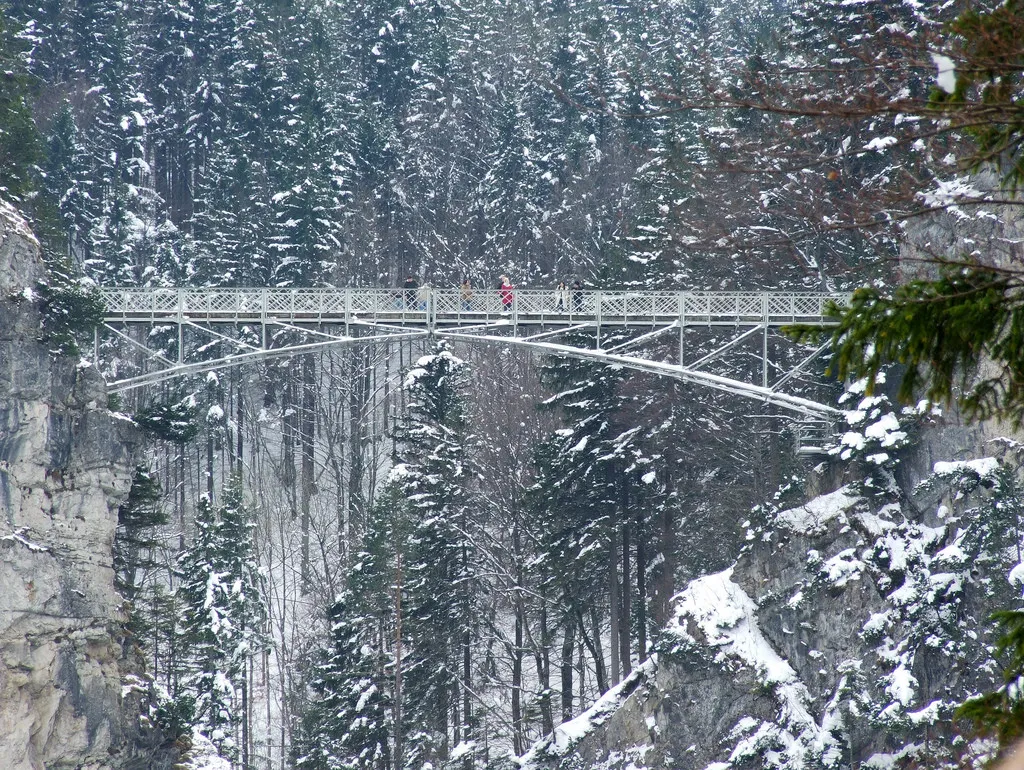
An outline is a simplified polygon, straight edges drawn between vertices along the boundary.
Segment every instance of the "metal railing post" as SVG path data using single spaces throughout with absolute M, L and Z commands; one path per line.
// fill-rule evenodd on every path
M 596 349 L 601 350 L 601 309 L 602 299 L 601 291 L 599 290 L 595 292 L 595 310 L 596 332 Z
M 762 339 L 762 386 L 768 388 L 768 333 L 769 325 L 768 302 L 768 294 L 763 292 L 761 297 L 762 309 L 763 334 Z
M 685 340 L 686 318 L 686 304 L 687 294 L 681 291 L 678 296 L 679 318 L 679 363 L 680 367 L 685 367 Z
M 184 313 L 184 302 L 185 294 L 184 290 L 179 288 L 177 291 L 176 306 L 176 315 L 178 334 L 178 364 L 183 363 L 184 355 L 183 347 L 184 345 L 183 319 Z
M 269 348 L 267 334 L 267 320 L 269 309 L 269 291 L 266 287 L 261 290 L 261 311 L 262 341 L 262 347 L 265 351 Z

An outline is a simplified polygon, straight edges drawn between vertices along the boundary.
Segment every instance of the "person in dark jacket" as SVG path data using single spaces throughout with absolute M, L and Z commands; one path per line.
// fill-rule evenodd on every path
M 406 308 L 413 308 L 415 305 L 417 290 L 419 285 L 416 279 L 410 274 L 405 280 L 403 285 Z

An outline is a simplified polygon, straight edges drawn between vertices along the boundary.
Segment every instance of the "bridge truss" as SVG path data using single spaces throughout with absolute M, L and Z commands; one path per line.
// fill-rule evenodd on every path
M 833 324 L 824 312 L 830 303 L 846 304 L 849 295 L 812 293 L 575 291 L 560 299 L 552 290 L 517 290 L 505 298 L 497 290 L 478 290 L 466 297 L 460 289 L 243 289 L 103 288 L 106 310 L 104 325 L 107 332 L 141 352 L 142 372 L 109 381 L 110 392 L 122 392 L 192 373 L 205 372 L 269 358 L 302 354 L 329 347 L 429 337 L 445 338 L 470 343 L 512 345 L 544 354 L 573 357 L 665 376 L 774 405 L 809 421 L 833 421 L 837 408 L 787 391 L 827 348 L 797 351 L 778 331 L 791 324 Z M 130 330 L 139 327 L 162 330 L 176 336 L 175 354 L 155 351 Z M 236 351 L 210 360 L 196 360 L 188 339 L 217 340 Z M 95 354 L 99 358 L 99 331 Z

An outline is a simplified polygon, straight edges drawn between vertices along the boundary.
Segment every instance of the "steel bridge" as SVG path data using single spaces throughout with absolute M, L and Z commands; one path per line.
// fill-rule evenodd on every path
M 418 288 L 414 290 L 371 288 L 313 289 L 102 288 L 106 309 L 104 324 L 107 331 L 144 352 L 147 363 L 142 374 L 109 382 L 109 390 L 116 393 L 178 377 L 272 357 L 293 355 L 333 346 L 431 336 L 471 342 L 521 346 L 541 353 L 585 359 L 673 378 L 772 404 L 808 420 L 832 420 L 838 413 L 837 408 L 784 391 L 828 346 L 803 351 L 800 362 L 781 365 L 771 360 L 769 341 L 782 326 L 797 324 L 833 325 L 826 312 L 831 303 L 845 305 L 850 295 L 816 293 L 605 291 L 580 290 L 561 295 L 552 290 L 518 289 L 504 296 L 496 289 L 476 289 L 467 296 L 461 289 Z M 175 329 L 178 353 L 170 357 L 153 351 L 127 332 L 140 325 Z M 238 352 L 211 360 L 189 361 L 185 333 L 204 335 L 231 345 Z M 673 332 L 678 335 L 678 352 L 664 361 L 628 353 Z M 738 354 L 759 359 L 759 376 L 738 378 L 722 366 L 728 356 Z M 231 335 L 231 327 L 248 327 L 248 341 Z M 278 341 L 277 329 L 294 331 L 286 344 Z M 618 329 L 636 329 L 636 335 L 624 342 Z M 705 330 L 701 340 L 694 340 L 696 330 Z

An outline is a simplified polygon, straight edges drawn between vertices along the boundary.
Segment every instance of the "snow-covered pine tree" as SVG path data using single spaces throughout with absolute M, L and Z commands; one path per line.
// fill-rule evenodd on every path
M 478 201 L 485 241 L 481 244 L 489 264 L 500 265 L 502 270 L 510 272 L 517 282 L 534 276 L 515 277 L 534 263 L 539 246 L 536 242 L 541 232 L 540 223 L 545 211 L 544 200 L 550 183 L 543 178 L 543 169 L 538 165 L 535 138 L 531 134 L 531 118 L 519 93 L 499 94 L 497 115 L 491 127 L 494 135 L 487 162 L 487 170 L 479 186 Z
M 185 609 L 178 628 L 184 669 L 175 698 L 194 701 L 196 723 L 225 756 L 245 759 L 247 750 L 247 662 L 266 646 L 265 627 L 267 612 L 264 597 L 263 578 L 256 563 L 252 513 L 244 504 L 240 479 L 235 478 L 224 488 L 222 505 L 216 512 L 208 497 L 200 498 L 196 518 L 196 536 L 193 544 L 177 557 L 177 572 L 181 581 L 176 591 Z
M 29 110 L 29 81 L 23 53 L 8 29 L 6 20 L 0 14 L 0 70 L 3 74 L 3 87 L 0 91 L 0 196 L 10 201 L 19 201 L 36 183 L 33 166 L 42 156 L 40 141 Z
M 85 156 L 71 103 L 65 102 L 54 118 L 47 140 L 44 186 L 45 194 L 57 204 L 60 226 L 60 235 L 66 245 L 66 253 L 74 264 L 81 265 L 89 256 L 89 243 L 87 237 L 91 222 L 99 214 L 94 202 L 98 196 L 92 195 L 93 181 L 88 173 Z
M 352 595 L 348 594 L 337 598 L 329 610 L 329 644 L 314 668 L 309 680 L 316 697 L 303 718 L 302 738 L 299 742 L 297 766 L 303 770 L 379 770 L 391 766 L 391 707 L 388 694 L 391 690 L 390 670 L 382 668 L 375 618 L 361 613 L 358 606 L 364 602 Z
M 235 747 L 232 734 L 230 713 L 234 703 L 234 688 L 223 670 L 227 668 L 227 653 L 221 637 L 226 630 L 221 621 L 229 616 L 223 572 L 219 564 L 218 524 L 212 502 L 205 496 L 199 499 L 195 521 L 195 538 L 191 546 L 177 556 L 177 570 L 180 583 L 175 592 L 185 610 L 175 630 L 178 642 L 180 672 L 175 672 L 178 688 L 171 691 L 172 698 L 183 706 L 190 705 L 197 725 L 220 748 L 230 755 Z
M 154 557 L 160 543 L 153 536 L 155 527 L 167 523 L 167 517 L 162 506 L 162 491 L 159 479 L 149 468 L 139 465 L 135 470 L 127 499 L 118 509 L 118 523 L 114 543 L 114 556 L 115 586 L 128 602 L 129 613 L 127 625 L 129 633 L 140 643 L 149 636 L 151 629 L 151 619 L 145 615 L 143 609 L 147 603 L 139 596 L 145 587 L 147 573 L 160 569 L 161 562 Z
M 205 159 L 196 188 L 192 232 L 196 242 L 194 262 L 190 269 L 195 283 L 212 286 L 272 286 L 275 260 L 269 254 L 274 221 L 270 200 L 279 182 L 274 176 L 278 156 L 287 152 L 282 139 L 289 98 L 287 77 L 275 31 L 284 21 L 274 3 L 228 2 L 212 6 L 209 22 L 216 32 L 216 39 L 224 41 L 222 49 L 211 54 L 208 70 L 200 73 L 200 85 L 203 94 L 202 113 L 210 121 L 208 138 L 203 149 Z
M 152 228 L 154 197 L 151 187 L 150 168 L 146 159 L 146 132 L 153 113 L 144 92 L 139 68 L 140 38 L 139 25 L 126 4 L 120 0 L 102 0 L 78 8 L 76 32 L 79 36 L 78 55 L 84 57 L 83 65 L 92 86 L 89 91 L 92 120 L 82 127 L 83 145 L 87 156 L 93 191 L 98 192 L 97 214 L 86 236 L 90 242 L 90 253 L 84 264 L 87 274 L 103 285 L 136 285 L 152 260 L 148 239 Z
M 347 170 L 341 151 L 347 120 L 338 99 L 339 85 L 332 83 L 336 58 L 328 28 L 327 9 L 310 8 L 306 14 L 292 21 L 295 37 L 287 54 L 292 97 L 284 109 L 288 130 L 281 132 L 278 149 L 273 157 L 273 172 L 277 188 L 269 201 L 276 221 L 268 246 L 273 267 L 269 282 L 275 286 L 317 286 L 333 282 L 348 270 L 339 263 L 343 246 L 342 224 L 344 187 Z
M 473 672 L 474 645 L 479 629 L 479 616 L 476 610 L 478 571 L 475 531 L 484 525 L 469 496 L 472 477 L 463 388 L 464 362 L 454 356 L 443 341 L 433 352 L 419 359 L 405 377 L 410 399 L 408 417 L 399 435 L 401 450 L 391 477 L 408 502 L 411 521 L 409 550 L 404 569 L 403 635 L 409 639 L 409 649 L 400 662 L 402 670 L 402 761 L 407 767 L 420 766 L 423 762 L 444 760 L 456 744 L 471 741 L 474 734 Z

